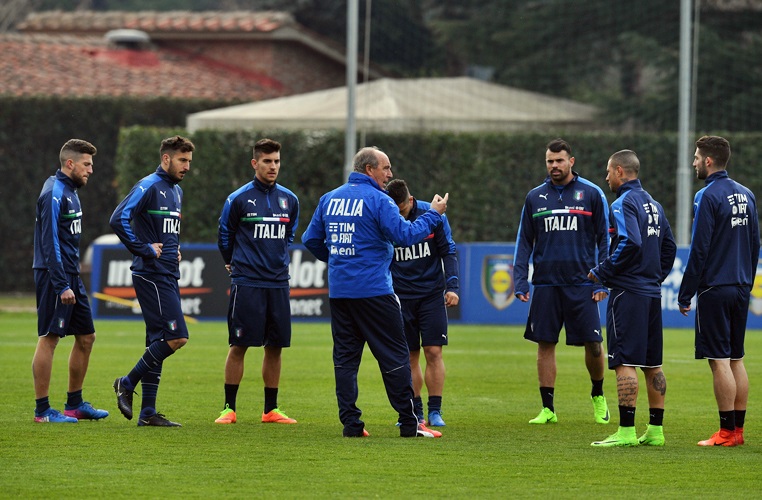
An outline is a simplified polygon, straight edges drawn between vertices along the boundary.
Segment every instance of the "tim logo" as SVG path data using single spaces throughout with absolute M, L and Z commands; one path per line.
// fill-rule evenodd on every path
M 500 254 L 498 255 L 488 255 L 484 257 L 482 266 L 481 277 L 481 284 L 483 293 L 485 297 L 496 309 L 500 310 L 504 309 L 510 305 L 514 299 L 513 264 L 513 255 Z

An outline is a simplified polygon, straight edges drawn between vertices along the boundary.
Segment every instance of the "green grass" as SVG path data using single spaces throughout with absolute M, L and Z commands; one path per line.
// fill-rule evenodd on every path
M 0 313 L 0 402 L 0 483 L 3 497 L 75 497 L 218 498 L 287 497 L 403 498 L 429 496 L 472 498 L 523 497 L 689 497 L 747 496 L 760 488 L 755 471 L 762 465 L 762 450 L 757 414 L 762 395 L 757 375 L 762 369 L 760 332 L 748 332 L 746 362 L 752 383 L 745 445 L 739 448 L 707 449 L 696 447 L 696 442 L 709 436 L 719 426 L 708 364 L 694 360 L 691 330 L 668 330 L 665 336 L 665 369 L 668 385 L 664 448 L 594 449 L 589 444 L 617 430 L 614 372 L 607 372 L 605 386 L 613 421 L 608 427 L 593 423 L 588 381 L 581 348 L 559 346 L 556 402 L 559 424 L 533 427 L 526 423 L 540 410 L 534 345 L 523 340 L 518 327 L 452 326 L 445 358 L 448 371 L 443 412 L 448 424 L 441 439 L 400 439 L 374 358 L 366 351 L 360 374 L 360 405 L 370 439 L 342 439 L 334 391 L 329 324 L 295 322 L 292 348 L 285 351 L 279 401 L 282 409 L 300 422 L 295 426 L 264 425 L 258 421 L 262 410 L 261 349 L 252 349 L 247 356 L 247 372 L 238 396 L 238 424 L 226 426 L 212 424 L 223 404 L 223 368 L 227 350 L 226 324 L 209 322 L 191 326 L 191 342 L 166 362 L 159 397 L 159 410 L 184 425 L 181 429 L 138 428 L 119 414 L 111 385 L 115 377 L 128 372 L 143 351 L 142 322 L 96 322 L 98 336 L 85 386 L 85 398 L 112 413 L 105 421 L 65 425 L 33 424 L 34 398 L 30 365 L 36 341 L 35 315 L 27 313 Z M 59 343 L 51 387 L 51 402 L 61 410 L 65 399 L 67 364 L 71 338 Z M 644 430 L 648 416 L 645 390 L 641 390 L 637 420 L 638 434 Z

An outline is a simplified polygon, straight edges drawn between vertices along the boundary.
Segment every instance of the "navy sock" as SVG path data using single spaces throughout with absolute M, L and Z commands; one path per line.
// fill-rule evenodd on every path
M 620 423 L 620 427 L 634 427 L 635 423 L 635 413 L 636 409 L 635 407 L 623 406 L 619 405 Z
M 35 412 L 38 416 L 49 409 L 50 409 L 49 398 L 50 397 L 46 396 L 35 400 L 36 404 Z
M 722 429 L 734 431 L 736 426 L 735 421 L 735 412 L 732 410 L 728 411 L 719 411 L 720 423 L 721 430 Z
M 428 410 L 429 412 L 436 411 L 441 411 L 442 397 L 440 396 L 429 396 L 428 399 Z
M 164 341 L 159 341 L 151 344 L 145 351 L 141 358 L 127 376 L 126 379 L 132 386 L 132 390 L 142 378 L 154 367 L 165 359 L 173 354 L 174 350 Z
M 141 383 L 142 393 L 141 416 L 145 417 L 154 414 L 156 411 L 156 402 L 163 364 L 160 363 L 149 370 L 143 377 Z
M 736 410 L 734 411 L 735 421 L 735 427 L 738 428 L 743 428 L 744 426 L 745 420 L 746 410 Z
M 231 410 L 235 411 L 236 407 L 237 391 L 238 393 L 239 384 L 224 384 L 225 398 L 225 403 Z
M 554 412 L 554 387 L 540 387 L 540 392 L 542 400 L 543 407 L 547 408 Z
M 265 387 L 264 392 L 265 400 L 264 413 L 268 413 L 274 409 L 278 408 L 277 402 L 278 388 L 271 388 Z
M 656 426 L 663 426 L 663 420 L 664 408 L 649 408 L 649 424 Z
M 603 383 L 604 379 L 598 380 L 600 381 L 593 380 L 591 379 L 592 384 L 591 397 L 600 396 L 604 395 L 603 394 Z
M 83 403 L 82 390 L 71 392 L 67 392 L 67 406 L 71 408 L 75 408 L 79 406 Z

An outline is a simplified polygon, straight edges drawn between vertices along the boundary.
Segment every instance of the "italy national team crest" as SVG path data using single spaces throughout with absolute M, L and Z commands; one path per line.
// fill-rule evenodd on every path
M 574 193 L 574 200 L 577 201 L 582 201 L 584 198 L 584 191 L 576 190 Z
M 288 199 L 284 197 L 279 197 L 279 198 L 278 202 L 281 209 L 283 210 L 287 210 L 288 208 Z
M 485 297 L 493 306 L 499 310 L 504 309 L 509 306 L 514 299 L 513 266 L 513 255 L 500 254 L 498 255 L 488 255 L 484 257 L 482 268 L 481 279 L 482 290 Z

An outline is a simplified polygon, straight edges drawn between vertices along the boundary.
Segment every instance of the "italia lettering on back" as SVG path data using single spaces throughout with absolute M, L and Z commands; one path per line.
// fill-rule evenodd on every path
M 338 198 L 333 198 L 329 200 L 326 210 L 326 216 L 340 216 L 353 217 L 357 216 L 362 217 L 364 203 L 364 199 Z

